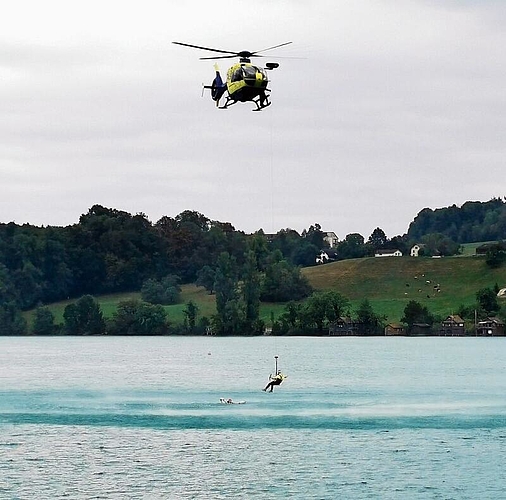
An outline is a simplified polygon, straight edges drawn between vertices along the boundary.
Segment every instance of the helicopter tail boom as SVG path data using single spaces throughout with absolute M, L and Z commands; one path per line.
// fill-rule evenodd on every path
M 227 85 L 223 82 L 217 63 L 214 66 L 216 72 L 215 77 L 211 85 L 204 85 L 203 88 L 211 90 L 211 96 L 214 101 L 219 105 L 219 101 L 227 89 Z

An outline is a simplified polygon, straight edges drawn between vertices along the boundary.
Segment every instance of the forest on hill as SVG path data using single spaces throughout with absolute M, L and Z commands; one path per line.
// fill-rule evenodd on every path
M 498 198 L 494 198 L 487 202 L 468 201 L 460 207 L 453 205 L 449 207 L 434 210 L 427 208 L 421 210 L 410 225 L 407 234 L 409 240 L 419 240 L 429 234 L 441 234 L 459 244 L 465 243 L 502 240 L 506 238 L 506 202 Z
M 178 300 L 179 284 L 196 282 L 216 294 L 217 308 L 222 311 L 221 322 L 215 327 L 221 332 L 243 330 L 256 333 L 263 326 L 258 324 L 258 305 L 261 301 L 285 302 L 307 298 L 312 290 L 299 268 L 315 265 L 315 256 L 327 246 L 324 233 L 318 223 L 300 233 L 288 228 L 267 236 L 262 230 L 250 235 L 235 229 L 230 223 L 214 221 L 195 211 L 185 211 L 173 218 L 165 216 L 154 224 L 142 213 L 133 215 L 123 211 L 95 205 L 73 225 L 65 227 L 39 227 L 26 224 L 0 223 L 0 335 L 27 331 L 19 312 L 61 300 L 112 293 L 142 291 L 144 301 L 156 304 L 168 304 Z M 389 239 L 378 226 L 367 239 L 357 233 L 349 234 L 333 248 L 335 261 L 374 255 L 375 251 L 396 247 L 406 254 L 413 243 L 421 241 L 432 254 L 451 255 L 458 252 L 459 243 L 487 236 L 486 240 L 502 240 L 506 235 L 506 203 L 499 199 L 493 199 L 488 202 L 468 202 L 459 209 L 455 206 L 436 210 L 424 209 L 416 216 L 407 233 Z

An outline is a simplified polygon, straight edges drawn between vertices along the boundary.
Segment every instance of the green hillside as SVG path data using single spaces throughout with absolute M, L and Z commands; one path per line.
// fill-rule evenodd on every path
M 182 323 L 184 318 L 183 311 L 190 300 L 197 304 L 199 308 L 199 316 L 210 316 L 215 313 L 215 296 L 208 293 L 203 287 L 199 287 L 193 284 L 188 284 L 181 287 L 181 301 L 177 304 L 163 307 L 168 312 L 169 321 L 175 323 Z M 131 299 L 141 299 L 140 293 L 133 292 L 129 293 L 103 295 L 96 298 L 105 317 L 110 318 L 115 312 L 119 302 Z M 278 315 L 284 310 L 284 304 L 267 304 L 263 303 L 261 308 L 260 315 L 263 320 L 268 323 L 270 322 L 271 314 Z M 66 300 L 51 304 L 48 306 L 55 316 L 55 322 L 63 324 L 63 314 L 66 306 L 76 300 Z M 29 324 L 31 326 L 33 322 L 34 309 L 23 313 Z
M 377 313 L 384 314 L 390 321 L 398 321 L 402 316 L 404 308 L 409 300 L 415 300 L 427 306 L 432 313 L 444 316 L 456 311 L 461 304 L 472 305 L 475 301 L 475 292 L 484 287 L 492 287 L 497 283 L 501 288 L 506 286 L 506 266 L 496 269 L 491 269 L 486 265 L 484 257 L 472 257 L 418 258 L 406 257 L 370 258 L 347 260 L 304 269 L 304 274 L 316 290 L 335 290 L 347 297 L 356 305 L 365 298 L 369 300 Z M 438 284 L 440 292 L 434 288 Z
M 303 273 L 316 290 L 334 290 L 349 298 L 354 308 L 365 298 L 370 301 L 376 313 L 386 316 L 389 321 L 399 321 L 408 300 L 415 300 L 427 306 L 433 314 L 444 316 L 456 312 L 460 305 L 471 305 L 475 303 L 475 295 L 478 290 L 485 287 L 492 287 L 497 283 L 499 287 L 506 287 L 506 266 L 496 269 L 491 269 L 487 266 L 483 257 L 464 257 L 460 256 L 437 259 L 404 257 L 398 258 L 368 258 L 347 260 L 303 269 Z M 192 300 L 198 305 L 200 316 L 209 316 L 215 312 L 215 296 L 209 294 L 204 288 L 193 285 L 182 285 L 181 303 L 165 307 L 171 322 L 178 323 L 183 322 L 183 310 L 188 301 Z M 111 317 L 120 301 L 140 297 L 139 293 L 103 295 L 97 298 L 106 317 Z M 284 304 L 261 304 L 261 318 L 269 325 L 272 313 L 277 317 L 284 309 Z M 62 323 L 64 307 L 71 301 L 63 301 L 50 305 L 58 323 Z M 25 313 L 30 325 L 33 311 Z M 433 287 L 438 286 L 439 292 Z

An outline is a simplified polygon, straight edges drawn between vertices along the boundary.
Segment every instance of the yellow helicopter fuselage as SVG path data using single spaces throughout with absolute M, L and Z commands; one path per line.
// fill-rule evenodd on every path
M 268 79 L 265 71 L 261 68 L 250 63 L 242 62 L 231 66 L 228 70 L 226 83 L 228 92 L 231 98 L 237 101 L 245 102 L 253 100 L 257 96 L 262 94 L 267 90 Z

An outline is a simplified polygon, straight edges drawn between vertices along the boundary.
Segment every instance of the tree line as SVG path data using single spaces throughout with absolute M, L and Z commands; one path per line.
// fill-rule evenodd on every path
M 179 283 L 199 282 L 206 284 L 214 281 L 218 260 L 222 253 L 228 253 L 240 267 L 246 264 L 248 252 L 253 250 L 259 270 L 265 273 L 264 299 L 271 301 L 286 301 L 291 299 L 293 284 L 282 276 L 290 272 L 289 266 L 304 267 L 315 264 L 315 257 L 322 248 L 328 247 L 319 223 L 312 225 L 301 233 L 291 229 L 283 229 L 275 234 L 266 234 L 261 230 L 251 235 L 235 229 L 230 223 L 214 221 L 195 211 L 185 211 L 173 218 L 165 216 L 153 224 L 142 212 L 134 215 L 95 204 L 76 224 L 65 227 L 39 227 L 26 224 L 0 223 L 0 306 L 10 304 L 23 311 L 41 305 L 80 296 L 137 291 L 143 288 L 154 290 L 165 279 L 175 280 Z M 360 235 L 347 237 L 342 244 L 341 259 L 357 256 L 356 247 L 360 245 L 359 255 L 372 254 L 377 246 L 386 244 L 386 237 L 373 239 L 381 231 L 378 227 L 366 244 Z M 348 252 L 344 247 L 354 247 Z
M 496 241 L 506 238 L 506 199 L 493 198 L 487 202 L 469 201 L 459 207 L 455 205 L 448 207 L 436 209 L 425 208 L 420 211 L 408 228 L 407 237 L 411 240 L 419 240 L 429 234 L 441 234 L 457 244 L 486 241 Z
M 141 290 L 144 301 L 164 304 L 177 303 L 180 283 L 199 282 L 215 295 L 221 323 L 214 324 L 216 331 L 230 333 L 233 327 L 248 332 L 258 331 L 259 326 L 255 323 L 260 300 L 278 301 L 299 300 L 311 293 L 311 288 L 300 272 L 300 266 L 309 264 L 308 259 L 314 256 L 323 243 L 323 233 L 314 225 L 297 237 L 291 233 L 289 244 L 284 233 L 271 239 L 261 231 L 251 235 L 238 231 L 230 224 L 211 220 L 198 212 L 186 211 L 173 218 L 163 217 L 153 225 L 144 214 L 132 215 L 126 212 L 95 205 L 74 225 L 66 227 L 37 227 L 29 225 L 0 224 L 0 334 L 22 333 L 27 329 L 20 312 L 60 300 L 111 293 Z
M 327 246 L 320 224 L 312 225 L 301 233 L 287 227 L 274 234 L 265 234 L 262 230 L 250 235 L 235 229 L 230 223 L 214 221 L 195 211 L 185 211 L 173 218 L 165 216 L 153 224 L 143 213 L 133 214 L 95 204 L 76 224 L 65 227 L 41 227 L 11 223 L 0 224 L 0 334 L 26 332 L 26 326 L 20 312 L 60 300 L 105 294 L 141 290 L 143 301 L 154 304 L 171 304 L 179 301 L 180 284 L 194 282 L 216 294 L 217 313 L 212 328 L 221 334 L 235 332 L 259 332 L 263 325 L 258 320 L 259 303 L 297 301 L 309 296 L 313 291 L 300 274 L 300 267 L 314 265 L 316 255 Z M 381 228 L 376 228 L 367 240 L 358 233 L 349 234 L 332 249 L 337 260 L 373 255 L 378 249 L 397 248 L 406 254 L 414 241 L 425 243 L 427 251 L 447 255 L 457 252 L 459 245 L 446 234 L 442 209 L 436 212 L 439 224 L 432 223 L 432 211 L 424 208 L 415 219 L 407 234 L 389 239 Z M 461 208 L 465 211 L 480 214 L 480 219 L 497 230 L 505 220 L 504 203 L 498 198 L 485 203 L 469 202 Z M 285 319 L 274 327 L 282 333 L 308 327 L 302 308 L 296 324 Z M 501 265 L 505 257 L 503 249 L 497 249 L 490 257 L 490 265 Z M 455 214 L 454 206 L 448 211 Z
M 22 311 L 38 305 L 89 294 L 94 295 L 139 290 L 148 279 L 160 280 L 168 276 L 176 276 L 180 283 L 194 282 L 203 267 L 215 268 L 220 253 L 226 252 L 235 258 L 240 266 L 244 263 L 249 245 L 258 246 L 257 252 L 269 253 L 279 249 L 286 260 L 295 266 L 305 266 L 310 264 L 322 243 L 322 235 L 311 229 L 286 244 L 283 233 L 275 237 L 268 247 L 263 248 L 252 240 L 264 233 L 249 235 L 235 229 L 231 224 L 211 220 L 198 212 L 186 211 L 173 218 L 163 217 L 153 225 L 144 214 L 132 215 L 126 212 L 96 205 L 79 218 L 79 223 L 65 227 L 39 227 L 12 223 L 0 224 L 0 278 L 2 303 L 13 301 Z M 260 261 L 266 255 L 259 255 Z
M 218 284 L 217 311 L 210 318 L 201 316 L 197 305 L 190 300 L 183 309 L 184 319 L 182 324 L 172 324 L 166 311 L 161 305 L 133 299 L 121 301 L 111 318 L 105 319 L 99 304 L 94 297 L 87 295 L 66 306 L 63 316 L 63 324 L 56 324 L 53 313 L 46 307 L 38 307 L 35 311 L 32 333 L 36 335 L 55 335 L 59 334 L 74 335 L 202 335 L 208 333 L 223 335 L 259 335 L 265 332 L 266 326 L 259 317 L 259 302 L 255 284 L 247 281 L 252 275 L 239 287 L 231 272 L 226 280 L 227 285 Z M 321 335 L 325 334 L 370 336 L 383 334 L 387 319 L 376 313 L 369 301 L 364 298 L 354 311 L 348 298 L 335 291 L 312 292 L 304 301 L 289 301 L 278 318 L 271 317 L 271 335 Z M 493 288 L 484 288 L 477 291 L 475 305 L 461 306 L 457 312 L 470 326 L 476 317 L 496 316 L 502 310 L 497 298 L 498 285 Z M 411 334 L 417 325 L 426 325 L 429 333 L 438 333 L 443 319 L 436 316 L 425 306 L 412 299 L 405 306 L 401 322 L 406 325 L 407 335 Z M 219 274 L 223 273 L 233 263 L 230 257 L 223 253 Z M 21 327 L 16 334 L 26 333 Z
M 80 335 L 141 335 L 196 334 L 210 333 L 220 335 L 255 335 L 264 334 L 265 324 L 260 318 L 260 301 L 268 299 L 274 302 L 287 299 L 302 300 L 312 293 L 312 289 L 300 272 L 300 268 L 292 265 L 285 260 L 279 250 L 273 251 L 260 266 L 258 256 L 252 248 L 245 257 L 245 261 L 241 266 L 235 257 L 226 252 L 220 253 L 214 273 L 212 288 L 207 289 L 216 295 L 216 313 L 209 317 L 199 317 L 199 307 L 191 301 L 186 304 L 183 313 L 185 318 L 182 325 L 172 324 L 166 311 L 160 303 L 157 297 L 153 300 L 153 293 L 161 292 L 161 297 L 167 296 L 164 285 L 177 294 L 178 286 L 173 278 L 165 278 L 156 288 L 156 280 L 149 279 L 149 287 L 143 287 L 141 293 L 144 300 L 128 300 L 120 302 L 111 319 L 104 319 L 100 306 L 93 296 L 86 295 L 67 305 L 63 313 L 64 325 L 56 325 L 54 316 L 48 308 L 43 306 L 36 308 L 32 333 L 39 335 L 57 334 Z M 11 334 L 26 334 L 26 325 L 19 316 L 17 323 L 11 321 Z M 271 287 L 278 290 L 274 295 Z

